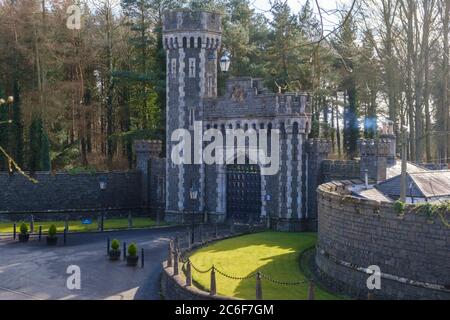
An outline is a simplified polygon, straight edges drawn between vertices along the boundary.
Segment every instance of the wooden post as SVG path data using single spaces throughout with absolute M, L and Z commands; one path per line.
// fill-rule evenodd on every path
M 31 215 L 30 218 L 30 234 L 34 233 L 34 215 Z
M 188 287 L 192 286 L 192 277 L 191 262 L 192 261 L 188 260 L 186 268 L 186 286 Z
M 210 292 L 211 297 L 212 296 L 215 296 L 217 294 L 216 279 L 216 273 L 215 268 L 213 265 L 211 272 Z
M 308 294 L 308 300 L 315 300 L 315 295 L 314 280 L 311 280 L 309 285 Z
M 168 254 L 167 267 L 171 267 L 173 266 L 172 261 L 172 250 L 171 241 L 168 246 Z
M 69 217 L 70 216 L 66 215 L 65 220 L 65 228 L 68 232 L 69 230 Z
M 177 250 L 175 250 L 174 257 L 173 269 L 174 269 L 173 275 L 175 276 L 179 275 L 179 255 Z
M 262 283 L 262 279 L 261 274 L 262 273 L 258 272 L 256 278 L 256 300 L 263 300 Z

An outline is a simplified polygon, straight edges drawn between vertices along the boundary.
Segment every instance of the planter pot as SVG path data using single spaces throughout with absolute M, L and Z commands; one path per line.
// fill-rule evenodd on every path
M 109 255 L 109 259 L 112 261 L 118 261 L 120 259 L 121 255 L 121 250 L 110 250 Z
M 28 234 L 20 234 L 18 235 L 19 239 L 19 242 L 25 243 L 29 241 L 29 239 L 30 235 Z
M 47 241 L 47 245 L 51 246 L 55 246 L 57 244 L 58 238 L 56 237 L 47 237 L 46 240 Z
M 133 267 L 137 266 L 139 258 L 139 256 L 127 256 L 127 266 L 135 266 Z

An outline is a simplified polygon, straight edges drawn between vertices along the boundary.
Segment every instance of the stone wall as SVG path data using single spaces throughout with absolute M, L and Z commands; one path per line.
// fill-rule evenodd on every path
M 347 180 L 356 179 L 360 179 L 361 175 L 360 162 L 358 161 L 354 161 L 324 160 L 321 167 L 323 180 L 325 182 L 329 182 L 335 180 L 340 180 L 349 179 Z
M 425 216 L 409 213 L 402 216 L 397 215 L 391 204 L 359 199 L 347 195 L 341 186 L 330 183 L 319 187 L 318 195 L 319 211 L 319 235 L 316 261 L 318 274 L 331 289 L 363 298 L 368 294 L 367 281 L 369 277 L 366 268 L 375 265 L 381 267 L 382 279 L 382 289 L 375 292 L 376 297 L 399 299 L 450 299 L 450 230 L 438 217 L 432 223 Z
M 11 176 L 6 173 L 0 173 L 0 219 L 17 219 L 17 216 L 29 214 L 53 215 L 69 213 L 78 214 L 82 212 L 106 212 L 127 213 L 131 209 L 134 213 L 142 209 L 143 205 L 141 187 L 141 173 L 136 171 L 124 172 L 98 173 L 94 174 L 86 173 L 79 174 L 59 173 L 53 175 L 49 173 L 36 173 L 36 179 L 40 182 L 34 185 L 24 177 L 16 174 Z M 107 182 L 106 190 L 100 190 L 100 181 Z

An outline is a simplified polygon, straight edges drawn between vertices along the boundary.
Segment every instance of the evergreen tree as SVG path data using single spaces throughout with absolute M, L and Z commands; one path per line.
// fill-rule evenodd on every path
M 23 166 L 24 156 L 24 144 L 23 127 L 21 99 L 19 84 L 17 80 L 14 80 L 13 91 L 14 102 L 12 110 L 12 114 L 11 135 L 11 140 L 10 144 L 11 148 L 11 154 L 14 159 L 19 166 Z
M 4 105 L 0 105 L 0 146 L 1 146 L 5 149 L 7 149 L 9 142 L 9 128 L 10 124 L 8 124 L 9 118 L 9 112 L 8 107 L 5 103 Z M 2 155 L 0 153 L 0 171 L 6 171 L 8 168 L 8 162 L 6 158 Z M 4 99 L 5 96 L 4 92 L 0 86 L 0 98 Z
M 356 40 L 356 27 L 353 19 L 350 17 L 345 21 L 343 21 L 343 26 L 335 40 L 334 45 L 337 55 L 335 62 L 335 67 L 341 78 L 340 89 L 345 92 L 344 121 L 344 147 L 348 157 L 352 158 L 357 155 L 357 142 L 360 137 L 359 112 L 358 100 L 357 96 L 358 92 L 357 87 L 357 81 L 355 73 L 355 61 L 357 53 Z
M 50 171 L 50 157 L 49 153 L 50 149 L 49 141 L 47 133 L 45 131 L 41 117 L 34 117 L 31 123 L 29 131 L 29 159 L 28 168 L 30 172 L 45 171 Z

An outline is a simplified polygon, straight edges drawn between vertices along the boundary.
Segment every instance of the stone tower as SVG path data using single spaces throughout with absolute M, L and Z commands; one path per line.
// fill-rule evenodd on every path
M 358 141 L 361 160 L 360 163 L 361 174 L 361 178 L 364 182 L 366 171 L 369 179 L 377 183 L 381 182 L 386 180 L 387 174 L 387 159 L 389 158 L 391 142 L 383 139 L 375 140 L 366 140 L 362 139 Z
M 181 221 L 185 212 L 196 211 L 200 217 L 205 209 L 204 197 L 205 191 L 205 166 L 200 164 L 192 164 L 174 165 L 171 159 L 172 149 L 178 142 L 171 143 L 171 136 L 176 129 L 185 129 L 190 131 L 193 143 L 201 142 L 200 137 L 194 137 L 194 126 L 196 119 L 200 121 L 203 117 L 204 99 L 217 97 L 218 50 L 221 44 L 221 36 L 222 28 L 221 17 L 218 13 L 183 10 L 176 10 L 164 13 L 163 28 L 163 40 L 167 55 L 167 142 L 166 195 L 166 221 Z M 199 190 L 198 201 L 190 201 L 190 190 L 193 185 Z M 203 125 L 199 128 L 203 132 Z
M 321 176 L 322 162 L 327 159 L 332 148 L 330 140 L 317 139 L 309 139 L 306 145 L 305 156 L 308 158 L 305 160 L 306 168 L 305 166 L 304 185 L 304 192 L 306 195 L 304 209 L 307 211 L 303 214 L 309 221 L 308 229 L 316 231 L 317 227 L 317 194 L 316 190 L 323 181 Z

